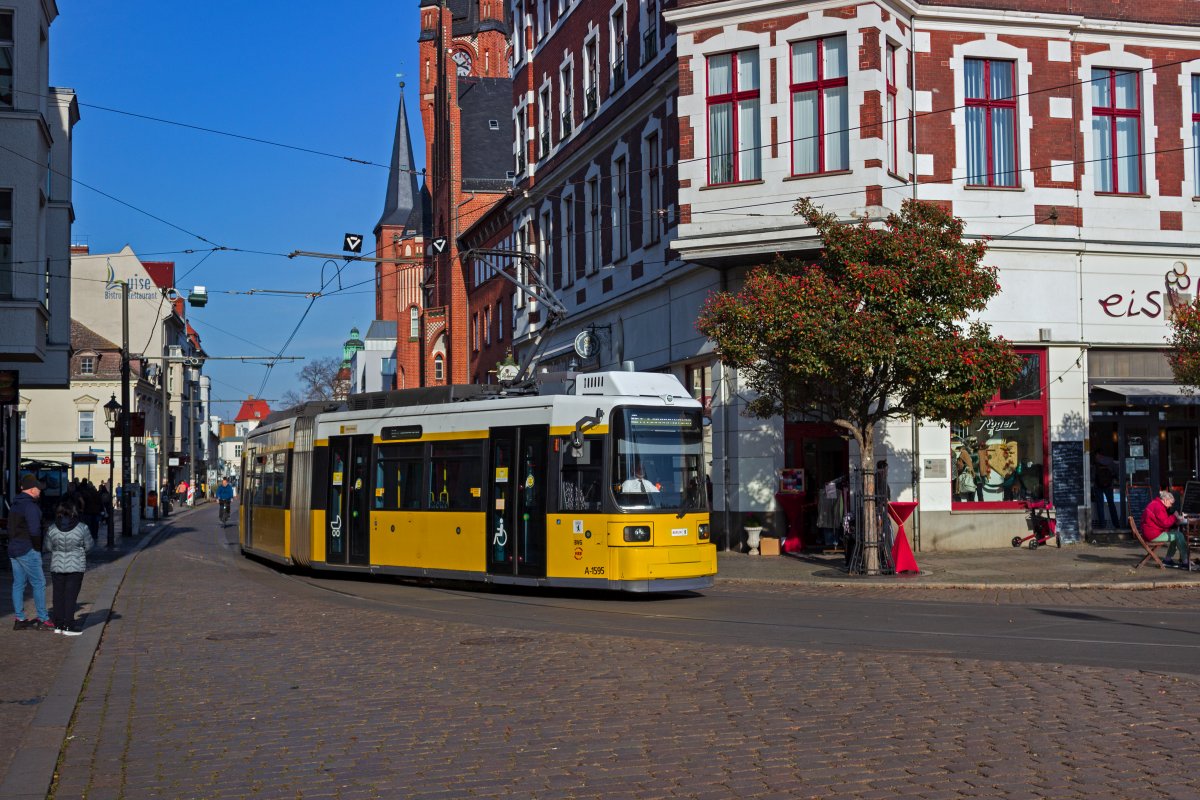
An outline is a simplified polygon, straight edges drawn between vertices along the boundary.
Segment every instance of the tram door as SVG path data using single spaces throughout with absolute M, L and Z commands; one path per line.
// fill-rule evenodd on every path
M 373 438 L 371 435 L 329 437 L 329 462 L 326 525 L 326 563 L 333 564 L 364 565 L 369 564 L 369 502 L 370 484 L 369 461 Z
M 490 428 L 490 450 L 486 505 L 488 522 L 487 565 L 489 574 L 540 577 L 546 576 L 546 500 L 548 428 L 544 426 Z

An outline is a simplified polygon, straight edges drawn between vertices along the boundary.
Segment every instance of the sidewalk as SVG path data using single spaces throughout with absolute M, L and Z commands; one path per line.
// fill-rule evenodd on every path
M 77 615 L 85 632 L 80 637 L 65 637 L 46 632 L 12 630 L 11 601 L 12 574 L 6 558 L 0 570 L 0 583 L 5 611 L 0 628 L 0 672 L 6 676 L 5 686 L 0 689 L 0 729 L 6 732 L 0 739 L 0 799 L 45 798 L 70 719 L 112 609 L 113 602 L 134 554 L 149 544 L 181 514 L 177 511 L 162 521 L 145 520 L 140 536 L 121 537 L 119 514 L 115 521 L 114 548 L 105 548 L 107 532 L 104 527 L 98 532 L 97 545 L 88 555 L 88 565 L 79 599 L 80 609 Z M 46 557 L 47 605 L 53 604 Z
M 870 577 L 846 573 L 843 555 L 757 556 L 731 552 L 718 553 L 718 585 L 724 581 L 750 581 L 847 587 L 859 586 L 940 589 L 1106 589 L 1137 590 L 1175 588 L 1200 589 L 1200 573 L 1176 569 L 1160 569 L 1152 563 L 1136 568 L 1144 551 L 1133 542 L 1103 545 L 1075 544 L 1061 548 L 1043 547 L 1035 551 L 1011 547 L 963 552 L 917 552 L 915 556 L 921 573 Z
M 80 705 L 86 681 L 101 683 L 119 693 L 132 689 L 128 669 L 169 639 L 168 633 L 189 629 L 190 606 L 168 607 L 153 595 L 150 600 L 125 591 L 119 601 L 127 616 L 113 612 L 114 603 L 138 552 L 189 529 L 188 520 L 197 509 L 184 508 L 130 540 L 119 537 L 113 552 L 100 547 L 93 553 L 80 598 L 86 618 L 82 637 L 68 638 L 48 633 L 12 631 L 9 613 L 0 632 L 0 669 L 10 678 L 0 692 L 0 771 L 0 796 L 6 800 L 43 800 L 63 756 L 65 769 L 84 757 L 64 747 L 73 713 L 95 728 L 96 700 Z M 756 556 L 719 552 L 716 588 L 748 582 L 800 586 L 819 593 L 823 588 L 918 589 L 1103 589 L 1107 590 L 1200 589 L 1200 573 L 1136 566 L 1141 550 L 1125 543 L 1102 546 L 1079 545 L 1035 550 L 1006 548 L 964 553 L 915 553 L 921 574 L 871 577 L 847 575 L 842 556 Z M 138 574 L 160 582 L 159 593 L 169 598 L 180 583 L 192 581 L 208 561 L 189 555 L 185 574 L 171 574 L 147 565 Z M 96 748 L 117 748 L 121 726 L 134 725 L 133 718 L 114 718 L 104 723 L 105 729 L 117 732 L 97 739 Z M 228 586 L 205 598 L 204 580 L 188 596 L 200 607 L 216 608 L 228 594 Z M 219 690 L 207 683 L 226 679 L 217 671 L 201 669 L 189 678 L 196 693 Z M 285 623 L 263 610 L 262 630 Z M 11 572 L 0 571 L 0 590 L 9 595 Z M 222 635 L 235 639 L 253 635 L 240 629 Z M 62 785 L 58 797 L 72 796 L 75 785 Z M 100 641 L 111 622 L 119 635 Z M 109 796 L 108 787 L 92 786 L 96 797 Z M 272 608 L 268 597 L 260 607 Z

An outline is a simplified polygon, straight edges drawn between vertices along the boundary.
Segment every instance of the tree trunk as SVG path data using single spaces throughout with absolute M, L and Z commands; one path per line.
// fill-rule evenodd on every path
M 876 507 L 874 443 L 874 426 L 866 423 L 861 430 L 860 447 L 860 467 L 862 474 L 862 529 L 860 533 L 862 538 L 864 558 L 863 567 L 866 575 L 879 575 L 881 569 L 879 543 L 878 509 Z

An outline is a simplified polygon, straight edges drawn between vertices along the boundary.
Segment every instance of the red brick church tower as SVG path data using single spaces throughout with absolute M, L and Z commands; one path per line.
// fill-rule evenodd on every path
M 379 256 L 396 262 L 380 264 L 376 307 L 377 319 L 397 321 L 397 386 L 404 387 L 468 382 L 471 347 L 467 267 L 460 259 L 457 236 L 506 195 L 512 183 L 507 173 L 512 160 L 512 85 L 509 73 L 509 25 L 502 0 L 421 0 L 420 79 L 421 115 L 426 138 L 425 187 L 418 192 L 407 122 L 401 97 L 385 211 L 375 231 Z

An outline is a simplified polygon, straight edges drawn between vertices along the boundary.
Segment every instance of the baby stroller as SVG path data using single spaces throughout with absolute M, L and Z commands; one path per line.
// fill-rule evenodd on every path
M 1054 539 L 1055 546 L 1061 548 L 1061 539 L 1057 533 L 1055 511 L 1052 505 L 1047 501 L 1023 501 L 1026 509 L 1026 525 L 1030 533 L 1023 537 L 1019 536 L 1014 536 L 1011 543 L 1014 548 L 1018 548 L 1027 541 L 1029 549 L 1034 550 L 1040 546 L 1047 543 L 1050 538 Z

